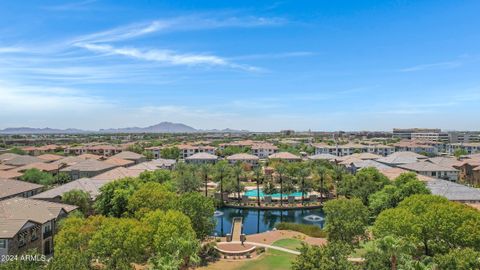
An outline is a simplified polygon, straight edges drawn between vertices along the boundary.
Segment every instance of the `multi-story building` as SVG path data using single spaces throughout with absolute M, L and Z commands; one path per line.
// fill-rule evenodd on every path
M 480 142 L 480 132 L 464 132 L 455 131 L 447 133 L 449 134 L 449 142 L 452 143 L 463 143 Z
M 423 142 L 409 141 L 400 141 L 402 142 L 395 143 L 393 146 L 395 147 L 395 151 L 400 152 L 408 152 L 423 153 L 434 154 L 438 153 L 438 149 L 431 145 Z
M 64 149 L 64 153 L 66 154 L 70 154 L 79 155 L 90 153 L 91 154 L 100 155 L 106 157 L 108 157 L 116 154 L 122 152 L 122 148 L 120 147 L 115 146 L 111 145 L 83 145 L 85 146 L 68 147 Z
M 10 179 L 0 179 L 0 201 L 3 200 L 15 197 L 23 197 L 25 198 L 30 197 L 42 191 L 43 187 L 42 185 L 21 181 Z
M 200 153 L 207 153 L 213 155 L 215 154 L 216 148 L 211 146 L 196 145 L 185 144 L 176 146 L 180 151 L 181 153 L 181 158 L 185 159 L 195 154 Z
M 278 151 L 278 147 L 270 143 L 258 143 L 260 144 L 256 144 L 251 147 L 252 154 L 260 158 L 266 158 L 273 154 L 277 153 Z
M 59 220 L 65 217 L 78 207 L 69 205 L 37 200 L 26 198 L 15 197 L 6 200 L 0 201 L 0 220 L 0 260 L 7 257 L 1 255 L 16 255 L 21 254 L 29 250 L 35 249 L 40 253 L 47 256 L 53 254 L 53 236 L 57 229 L 57 225 Z
M 330 145 L 321 143 L 319 144 L 312 144 L 313 147 L 315 147 L 315 155 L 324 154 L 329 154 L 341 157 L 351 155 L 357 153 L 369 153 L 384 156 L 394 153 L 394 148 L 390 146 L 378 144 L 371 145 L 367 145 L 359 144 L 349 143 L 342 145 Z
M 420 134 L 424 134 L 430 136 L 427 134 L 436 134 L 441 133 L 441 130 L 439 129 L 418 128 L 409 128 L 405 129 L 395 128 L 393 130 L 393 136 L 394 138 L 407 139 L 409 140 L 413 138 L 413 134 L 419 133 Z
M 480 153 L 480 143 L 451 143 L 446 145 L 446 149 L 449 154 L 453 155 L 455 152 L 455 151 L 460 149 L 464 150 L 469 154 L 471 154 Z
M 439 142 L 448 143 L 449 141 L 449 133 L 445 132 L 416 132 L 411 134 L 411 139 L 414 140 L 424 141 L 435 142 Z

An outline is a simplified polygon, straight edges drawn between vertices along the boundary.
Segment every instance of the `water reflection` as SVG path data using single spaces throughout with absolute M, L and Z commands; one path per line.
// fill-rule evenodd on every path
M 268 231 L 273 229 L 278 222 L 291 222 L 303 224 L 314 224 L 323 227 L 324 223 L 324 215 L 322 209 L 304 210 L 269 210 L 247 209 L 225 208 L 220 208 L 215 212 L 222 212 L 224 215 L 214 215 L 217 222 L 215 231 L 220 237 L 230 232 L 232 219 L 235 217 L 243 217 L 244 226 L 243 230 L 245 234 L 253 234 Z

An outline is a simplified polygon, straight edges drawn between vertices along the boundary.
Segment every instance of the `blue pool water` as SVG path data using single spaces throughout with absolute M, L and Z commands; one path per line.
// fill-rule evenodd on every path
M 232 219 L 235 217 L 243 217 L 243 232 L 248 235 L 273 230 L 278 222 L 292 222 L 302 224 L 307 224 L 316 225 L 322 227 L 324 226 L 324 214 L 322 209 L 298 210 L 268 210 L 246 209 L 229 208 L 226 207 L 222 208 L 218 208 L 215 215 L 216 222 L 215 235 L 218 236 L 224 236 L 231 231 Z
M 249 190 L 245 192 L 245 195 L 251 197 L 257 197 L 257 190 L 255 189 L 253 190 Z M 288 196 L 302 197 L 302 193 L 300 192 L 293 192 L 295 193 L 285 194 L 284 192 L 283 197 L 284 198 L 288 198 Z M 280 193 L 275 193 L 273 194 L 268 194 L 273 198 L 280 198 Z M 262 199 L 265 195 L 261 189 L 260 190 L 260 197 L 262 197 Z M 306 197 L 309 195 L 306 192 L 304 196 Z

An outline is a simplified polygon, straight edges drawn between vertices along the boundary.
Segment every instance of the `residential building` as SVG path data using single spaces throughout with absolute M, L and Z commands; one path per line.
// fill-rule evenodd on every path
M 18 255 L 32 249 L 36 249 L 40 253 L 44 255 L 51 255 L 53 252 L 53 236 L 57 229 L 58 221 L 65 217 L 78 207 L 69 205 L 36 200 L 29 198 L 14 197 L 0 202 L 0 258 L 6 258 L 1 255 Z
M 464 182 L 470 185 L 475 186 L 480 186 L 480 159 L 467 159 L 462 161 L 458 164 L 453 166 L 460 171 L 460 179 Z
M 216 148 L 211 146 L 195 145 L 184 144 L 182 145 L 175 146 L 179 149 L 181 153 L 181 158 L 185 159 L 194 155 L 198 153 L 206 153 L 212 155 L 216 154 L 215 153 Z
M 248 164 L 254 167 L 258 166 L 259 158 L 257 156 L 245 153 L 238 153 L 240 154 L 236 154 L 229 156 L 226 158 L 230 164 L 234 164 L 238 162 Z
M 447 144 L 447 152 L 452 155 L 454 154 L 456 150 L 460 150 L 458 149 L 464 150 L 469 154 L 471 154 L 480 153 L 480 143 L 449 143 L 451 144 Z
M 388 168 L 385 168 L 379 169 L 380 172 L 392 181 L 393 181 L 402 174 L 405 173 L 411 173 L 410 171 L 406 170 L 396 167 L 392 167 Z M 417 173 L 417 177 L 420 181 L 427 182 L 432 180 L 436 178 L 434 178 L 418 174 Z
M 426 182 L 427 188 L 431 191 L 433 195 L 437 195 L 445 197 L 449 200 L 464 203 L 480 203 L 480 189 L 476 188 L 468 187 L 460 184 L 445 180 L 439 179 L 433 179 L 433 180 Z
M 33 163 L 45 162 L 43 160 L 36 157 L 25 155 L 19 155 L 17 156 L 12 158 L 4 161 L 3 164 L 8 165 L 15 166 L 19 167 Z
M 278 147 L 270 143 L 261 143 L 257 144 L 253 144 L 251 148 L 252 154 L 260 158 L 260 159 L 264 159 L 268 157 L 273 154 L 278 153 Z
M 196 164 L 206 164 L 208 163 L 213 164 L 217 162 L 218 160 L 218 156 L 208 153 L 204 152 L 200 152 L 185 158 L 185 162 L 187 163 Z
M 396 165 L 400 168 L 415 172 L 419 174 L 424 175 L 429 177 L 442 179 L 455 182 L 458 181 L 459 175 L 459 170 L 456 169 L 450 166 L 444 166 L 433 163 L 426 161 L 419 162 L 405 164 Z
M 98 145 L 87 145 L 71 147 L 67 147 L 64 149 L 64 153 L 67 154 L 72 154 L 77 155 L 86 154 L 88 153 L 102 156 L 106 157 L 114 155 L 123 151 L 121 147 L 119 147 L 111 145 L 104 145 L 100 144 Z
M 155 146 L 153 147 L 148 147 L 144 148 L 145 151 L 153 153 L 152 154 L 153 159 L 157 159 L 161 158 L 161 151 L 162 147 Z
M 43 187 L 44 186 L 40 185 L 23 181 L 19 181 L 11 179 L 0 179 L 0 201 L 14 197 L 22 197 L 27 198 L 32 196 L 42 191 Z
M 422 160 L 426 160 L 427 158 L 428 157 L 412 152 L 408 152 L 401 151 L 403 152 L 396 152 L 386 157 L 383 157 L 376 160 L 377 161 L 384 164 L 395 167 L 402 164 L 414 163 Z
M 61 159 L 65 157 L 63 156 L 52 154 L 43 154 L 36 157 L 46 162 L 53 162 Z
M 334 155 L 330 154 L 315 154 L 317 155 L 309 156 L 308 159 L 311 160 L 322 160 L 333 161 L 337 159 L 338 157 Z
M 393 168 L 389 166 L 378 162 L 374 160 L 354 160 L 346 164 L 344 164 L 348 171 L 352 173 L 353 174 L 357 173 L 358 171 L 364 168 L 368 168 L 371 167 L 375 168 L 379 170 Z
M 128 168 L 120 167 L 115 168 L 98 175 L 95 176 L 89 179 L 96 180 L 101 180 L 105 181 L 110 180 L 115 180 L 124 178 L 129 177 L 137 177 L 143 172 L 147 170 L 143 169 L 138 169 L 132 168 L 133 166 Z M 134 166 L 139 166 L 144 164 L 146 163 L 142 163 Z
M 144 155 L 138 154 L 134 152 L 128 151 L 123 151 L 119 153 L 112 156 L 112 158 L 116 158 L 133 161 L 135 165 L 146 161 L 146 157 Z
M 165 169 L 170 170 L 174 169 L 176 164 L 176 160 L 170 159 L 155 159 L 150 161 L 141 163 L 128 168 L 131 169 L 140 169 L 144 171 L 152 171 L 160 169 Z
M 135 164 L 135 162 L 131 160 L 122 159 L 120 158 L 115 158 L 113 155 L 112 157 L 106 159 L 104 162 L 121 167 L 127 167 L 131 166 Z
M 334 145 L 330 145 L 322 143 L 312 144 L 313 147 L 315 147 L 315 154 L 329 154 L 334 155 L 340 157 L 346 156 L 358 153 L 368 153 L 376 155 L 385 156 L 394 152 L 394 148 L 390 146 L 378 144 L 366 145 L 353 143 L 349 143 L 341 145 L 340 144 Z
M 394 147 L 396 152 L 414 152 L 419 154 L 424 153 L 431 154 L 435 154 L 439 151 L 433 146 L 423 142 L 411 141 L 402 141 L 397 143 L 393 144 Z
M 53 202 L 61 202 L 63 194 L 70 191 L 75 190 L 80 190 L 88 193 L 91 199 L 95 200 L 100 193 L 100 188 L 104 185 L 116 179 L 110 179 L 102 180 L 86 178 L 82 178 L 67 183 L 41 193 L 32 196 L 32 200 L 33 199 L 43 200 Z
M 269 156 L 268 159 L 271 160 L 277 160 L 289 162 L 294 162 L 303 160 L 298 156 L 288 152 L 278 152 L 280 153 L 275 153 Z
M 75 164 L 64 168 L 59 171 L 64 172 L 69 174 L 72 180 L 76 180 L 82 178 L 89 178 L 105 172 L 114 168 L 118 166 L 111 164 L 105 162 L 92 159 L 88 159 L 79 162 Z

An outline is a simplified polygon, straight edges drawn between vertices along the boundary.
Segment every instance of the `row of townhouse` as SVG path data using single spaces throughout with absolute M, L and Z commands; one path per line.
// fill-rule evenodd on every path
M 396 152 L 403 151 L 401 152 L 409 151 L 407 152 L 422 153 L 435 154 L 440 152 L 438 148 L 438 145 L 443 145 L 440 143 L 441 144 L 436 143 L 434 144 L 425 142 L 409 141 L 401 141 L 392 145 L 394 147 Z
M 378 155 L 385 156 L 389 155 L 395 151 L 395 147 L 384 145 L 379 144 L 371 145 L 365 145 L 361 144 L 349 143 L 342 145 L 331 145 L 321 143 L 317 144 L 312 144 L 313 147 L 315 147 L 315 155 L 324 154 L 328 154 L 341 157 L 351 155 L 357 153 L 369 153 Z
M 480 143 L 452 143 L 446 145 L 446 152 L 452 155 L 454 154 L 456 150 L 464 150 L 469 154 L 473 154 L 480 153 Z
M 110 145 L 82 145 L 84 146 L 67 147 L 64 149 L 64 153 L 68 155 L 72 154 L 76 155 L 89 154 L 93 154 L 108 157 L 106 156 L 111 156 L 119 153 L 122 152 L 123 148 L 121 147 Z
M 40 155 L 57 151 L 62 151 L 64 150 L 66 146 L 58 145 L 50 144 L 52 145 L 36 146 L 31 146 L 23 147 L 22 150 L 26 152 L 28 154 L 34 156 Z
M 53 255 L 53 238 L 54 234 L 57 230 L 58 221 L 64 218 L 78 207 L 69 205 L 38 200 L 27 198 L 16 197 L 0 201 L 0 221 L 0 263 L 5 262 L 9 255 L 17 255 L 22 254 L 30 250 L 35 249 L 41 254 L 48 256 Z

